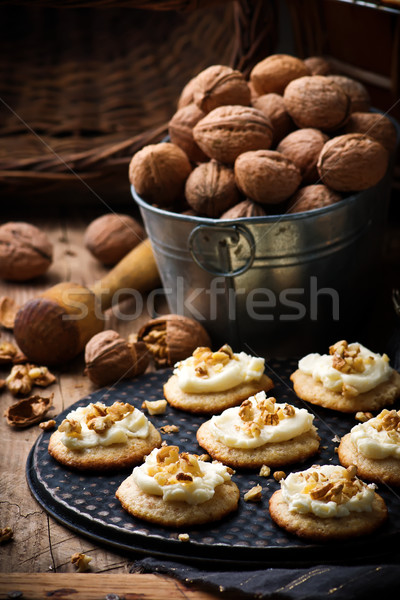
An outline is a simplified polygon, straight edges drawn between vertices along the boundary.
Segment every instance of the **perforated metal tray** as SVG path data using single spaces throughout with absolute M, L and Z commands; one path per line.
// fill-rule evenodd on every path
M 343 544 L 310 544 L 277 528 L 268 515 L 268 499 L 280 485 L 272 478 L 261 478 L 256 471 L 237 471 L 233 478 L 242 492 L 238 511 L 231 516 L 217 523 L 178 530 L 156 526 L 135 518 L 124 511 L 115 496 L 115 491 L 130 472 L 122 472 L 102 475 L 78 473 L 61 466 L 48 454 L 47 447 L 51 432 L 43 432 L 35 443 L 28 458 L 26 473 L 31 492 L 45 510 L 64 525 L 101 543 L 107 544 L 125 553 L 139 552 L 159 556 L 212 563 L 271 564 L 282 563 L 296 565 L 312 562 L 349 562 L 387 553 L 400 539 L 400 502 L 396 492 L 384 486 L 378 490 L 386 501 L 390 516 L 388 522 L 375 534 Z M 162 386 L 172 372 L 166 370 L 141 376 L 138 380 L 122 382 L 114 387 L 99 390 L 83 398 L 56 418 L 57 426 L 71 409 L 98 401 L 111 404 L 115 401 L 128 401 L 140 409 L 143 400 L 154 400 L 162 398 Z M 342 436 L 355 424 L 354 417 L 308 405 L 308 409 L 315 414 L 314 422 L 321 438 L 321 452 L 309 461 L 286 468 L 286 472 L 307 468 L 313 464 L 338 463 L 333 436 Z M 197 444 L 195 435 L 198 427 L 207 417 L 185 413 L 168 406 L 165 415 L 150 417 L 156 427 L 168 424 L 179 425 L 179 432 L 162 436 L 168 443 L 179 445 L 181 451 L 204 452 Z M 275 383 L 274 394 L 279 402 L 289 402 L 301 407 L 305 404 L 297 398 L 291 388 L 289 376 L 296 367 L 296 361 L 275 361 L 268 363 L 269 374 Z M 258 483 L 263 486 L 262 503 L 243 502 L 243 493 Z M 190 543 L 179 542 L 178 535 L 183 531 L 189 533 Z

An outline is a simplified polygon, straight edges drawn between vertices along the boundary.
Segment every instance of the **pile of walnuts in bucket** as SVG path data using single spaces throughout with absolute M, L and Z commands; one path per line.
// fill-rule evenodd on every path
M 129 170 L 130 180 L 136 191 L 145 201 L 160 208 L 185 214 L 212 218 L 231 219 L 289 212 L 301 212 L 330 205 L 353 192 L 364 190 L 378 183 L 386 173 L 389 156 L 396 148 L 396 129 L 392 122 L 382 114 L 371 112 L 368 92 L 362 84 L 348 77 L 332 74 L 329 63 L 319 56 L 303 59 L 281 54 L 268 56 L 253 68 L 248 82 L 242 73 L 227 66 L 215 65 L 206 69 L 190 80 L 181 93 L 177 111 L 169 122 L 170 142 L 146 146 L 133 156 Z

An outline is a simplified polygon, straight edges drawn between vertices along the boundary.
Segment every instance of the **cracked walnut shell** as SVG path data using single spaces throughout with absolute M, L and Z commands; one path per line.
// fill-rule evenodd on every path
M 94 257 L 106 265 L 113 265 L 120 261 L 126 254 L 146 238 L 143 227 L 131 216 L 122 214 L 111 213 L 100 216 L 90 223 L 86 230 L 84 237 L 84 244 Z
M 172 205 L 181 198 L 186 180 L 191 171 L 191 165 L 185 152 L 174 144 L 166 142 L 146 146 L 137 152 L 133 157 L 129 166 L 129 178 L 137 193 L 146 201 L 162 207 L 167 207 Z
M 0 277 L 7 280 L 14 281 L 24 281 L 32 279 L 46 273 L 52 262 L 53 248 L 46 234 L 36 227 L 28 223 L 20 222 L 9 222 L 0 226 Z
M 193 130 L 194 139 L 203 151 L 210 157 L 227 164 L 232 164 L 239 154 L 247 151 L 271 147 L 273 132 L 271 121 L 260 111 L 252 107 L 238 106 L 222 106 L 213 110 L 197 123 Z
M 273 204 L 281 202 L 290 197 L 297 189 L 301 181 L 301 175 L 299 170 L 293 162 L 282 154 L 276 151 L 264 150 L 259 150 L 252 152 L 247 152 L 240 155 L 235 162 L 235 176 L 238 187 L 251 199 L 261 204 Z
M 208 162 L 200 165 L 192 171 L 186 182 L 185 190 L 185 194 L 187 202 L 198 214 L 213 218 L 217 218 L 227 209 L 239 202 L 240 196 L 235 181 L 234 173 L 232 169 L 214 160 Z
M 23 399 L 9 406 L 4 413 L 8 425 L 18 428 L 22 428 L 27 427 L 41 421 L 45 415 L 52 406 L 52 402 L 54 394 L 53 393 L 50 397 L 32 396 L 26 399 Z
M 255 65 L 250 74 L 250 80 L 256 92 L 261 95 L 268 93 L 273 93 L 282 94 L 289 82 L 300 77 L 308 75 L 309 71 L 306 65 L 301 59 L 285 54 L 274 54 L 264 59 Z
M 300 128 L 311 128 L 320 129 L 324 131 L 330 131 L 341 127 L 346 121 L 350 113 L 350 98 L 342 89 L 338 84 L 323 76 L 316 75 L 302 77 L 291 82 L 286 88 L 283 96 L 286 108 L 296 125 Z
M 208 334 L 201 324 L 191 318 L 180 315 L 172 314 L 168 314 L 149 321 L 141 328 L 138 334 L 138 339 L 145 343 L 153 358 L 157 368 L 161 368 L 174 365 L 178 361 L 186 359 L 198 347 L 211 347 L 211 341 Z
M 324 146 L 319 157 L 317 168 L 324 184 L 337 191 L 346 192 L 364 190 L 378 183 L 385 174 L 388 166 L 388 153 L 380 143 L 362 134 L 347 134 L 330 139 Z
M 227 66 L 221 65 L 214 65 L 207 68 L 196 76 L 193 86 L 193 99 L 195 104 L 203 111 L 207 113 L 220 106 L 227 105 L 244 105 L 246 106 L 250 104 L 250 90 L 246 81 L 242 73 Z
M 85 359 L 86 367 L 85 372 L 93 383 L 98 386 L 104 386 L 116 383 L 122 379 L 131 378 L 141 374 L 145 371 L 149 363 L 149 357 L 147 349 L 144 343 L 140 342 L 129 342 L 124 339 L 116 332 L 112 330 L 107 330 L 94 335 L 86 345 L 85 350 Z

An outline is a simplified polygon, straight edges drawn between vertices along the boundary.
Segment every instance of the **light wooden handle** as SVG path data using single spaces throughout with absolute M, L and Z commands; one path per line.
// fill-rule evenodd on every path
M 111 306 L 116 292 L 133 289 L 142 292 L 149 291 L 160 285 L 160 278 L 149 239 L 146 239 L 137 246 L 129 253 L 102 279 L 94 284 L 91 289 L 100 300 L 102 309 L 105 310 Z M 118 301 L 130 295 L 128 291 L 125 295 L 122 293 L 118 295 Z

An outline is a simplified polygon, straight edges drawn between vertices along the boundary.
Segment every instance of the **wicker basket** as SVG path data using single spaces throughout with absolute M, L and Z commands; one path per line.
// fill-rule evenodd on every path
M 273 51 L 275 42 L 276 8 L 273 0 L 242 0 L 238 2 L 150 2 L 86 1 L 18 3 L 0 3 L 0 189 L 4 192 L 38 194 L 51 190 L 70 192 L 85 185 L 97 194 L 118 193 L 122 190 L 128 197 L 126 167 L 133 153 L 143 145 L 160 139 L 165 134 L 167 122 L 175 111 L 177 98 L 184 84 L 200 70 L 214 63 L 230 64 L 246 71 L 261 57 Z M 156 11 L 136 10 L 139 8 L 161 9 Z

